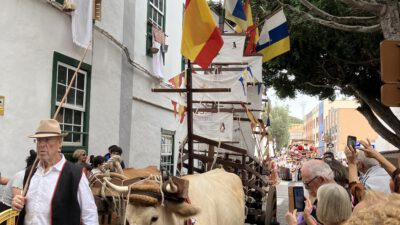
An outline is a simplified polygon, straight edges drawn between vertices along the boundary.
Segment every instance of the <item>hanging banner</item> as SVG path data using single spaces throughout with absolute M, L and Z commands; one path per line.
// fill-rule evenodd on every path
M 4 96 L 0 96 L 0 116 L 4 116 L 4 103 L 5 97 Z
M 258 89 L 258 85 L 251 86 L 253 85 L 251 85 L 247 87 L 247 102 L 251 102 L 251 108 L 254 109 L 262 109 L 262 94 L 260 91 L 260 95 Z M 258 118 L 258 112 L 253 112 L 255 116 L 256 115 Z
M 193 113 L 193 133 L 197 135 L 217 141 L 232 141 L 233 132 L 233 113 Z
M 244 56 L 242 59 L 243 62 L 247 62 L 255 79 L 260 82 L 262 82 L 262 56 Z
M 240 80 L 241 77 L 243 77 L 243 71 L 232 73 L 210 74 L 192 74 L 193 88 L 231 88 L 231 92 L 219 92 L 215 93 L 211 92 L 199 93 L 193 93 L 193 100 L 198 101 L 241 101 L 245 102 L 247 98 L 246 96 L 247 92 L 247 87 L 246 80 Z
M 214 58 L 213 63 L 217 63 L 236 62 L 242 62 L 243 58 L 244 45 L 245 41 L 245 36 L 232 36 L 222 35 L 224 42 L 224 43 L 218 55 Z

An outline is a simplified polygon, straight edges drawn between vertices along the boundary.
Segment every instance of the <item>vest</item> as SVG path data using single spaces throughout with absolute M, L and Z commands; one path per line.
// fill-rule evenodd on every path
M 50 224 L 55 225 L 81 225 L 81 211 L 77 196 L 80 180 L 82 176 L 82 168 L 68 161 L 66 161 L 62 169 L 57 183 L 55 189 L 51 205 L 50 213 L 51 217 Z M 18 225 L 23 225 L 25 217 L 25 207 L 21 212 L 18 219 Z M 26 184 L 27 179 L 30 169 L 30 167 L 26 169 L 24 180 L 24 186 L 28 184 L 28 190 L 30 183 Z M 31 176 L 36 172 L 36 167 Z

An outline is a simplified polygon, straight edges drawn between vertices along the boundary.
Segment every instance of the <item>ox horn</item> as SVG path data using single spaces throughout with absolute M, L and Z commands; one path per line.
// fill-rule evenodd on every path
M 176 186 L 172 180 L 172 178 L 168 178 L 170 179 L 166 182 L 165 189 L 165 191 L 169 193 L 174 193 L 172 194 L 178 193 L 178 189 L 177 184 Z
M 122 186 L 116 185 L 112 183 L 105 177 L 104 180 L 108 186 L 115 190 L 116 191 L 120 193 L 124 192 L 128 192 L 129 188 L 128 186 Z
M 117 178 L 123 180 L 129 179 L 128 177 L 122 174 L 114 172 L 110 172 L 110 177 L 113 178 Z

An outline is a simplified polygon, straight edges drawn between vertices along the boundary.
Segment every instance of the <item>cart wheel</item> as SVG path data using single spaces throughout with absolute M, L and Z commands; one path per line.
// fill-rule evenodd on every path
M 274 225 L 279 224 L 277 221 L 276 215 L 277 211 L 277 198 L 276 187 L 271 185 L 268 192 L 267 199 L 266 203 L 267 203 L 266 207 L 265 218 L 265 225 Z

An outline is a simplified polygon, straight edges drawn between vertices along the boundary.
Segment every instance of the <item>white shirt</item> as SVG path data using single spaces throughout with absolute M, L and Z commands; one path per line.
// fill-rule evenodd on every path
M 13 191 L 12 190 L 14 187 L 22 190 L 24 174 L 25 174 L 25 170 L 22 170 L 15 174 L 9 181 L 4 189 L 3 195 L 1 199 L 2 202 L 6 205 L 11 207 L 13 195 Z
M 389 194 L 391 193 L 390 186 L 391 177 L 390 176 L 386 171 L 386 170 L 379 165 L 377 165 L 368 169 L 366 173 L 361 176 L 360 180 L 363 185 L 368 189 L 371 189 L 377 191 L 383 192 Z
M 50 213 L 51 203 L 55 190 L 56 184 L 63 166 L 66 161 L 63 155 L 61 154 L 62 158 L 58 163 L 53 166 L 45 173 L 44 168 L 39 165 L 36 172 L 31 179 L 30 185 L 26 197 L 26 212 L 24 224 L 27 225 L 50 225 L 51 223 Z M 83 174 L 79 184 L 77 196 L 81 211 L 81 221 L 83 225 L 99 225 L 97 209 L 92 193 L 90 189 L 88 181 L 84 173 Z

